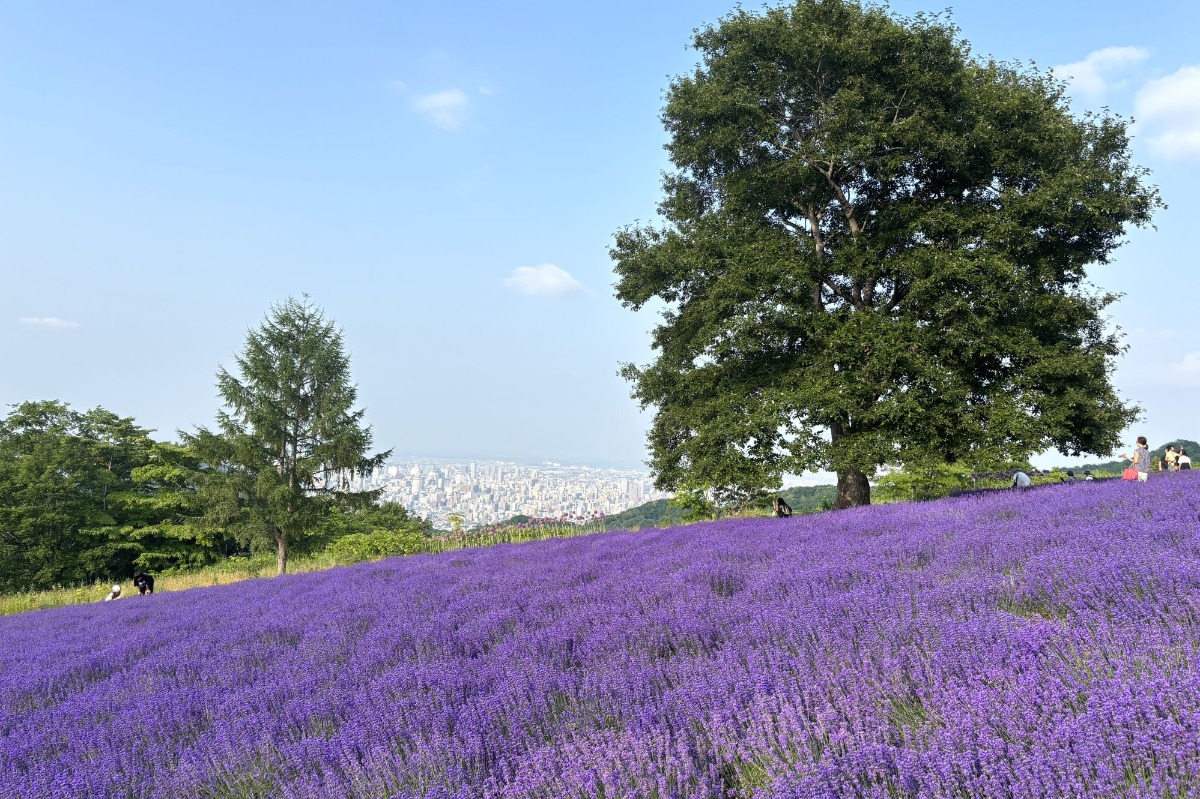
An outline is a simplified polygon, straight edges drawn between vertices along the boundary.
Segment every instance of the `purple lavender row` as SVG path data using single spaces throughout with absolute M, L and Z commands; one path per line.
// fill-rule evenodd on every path
M 932 503 L 878 507 L 784 520 L 740 520 L 415 557 L 304 575 L 0 618 L 0 798 L 395 797 L 976 797 L 1187 796 L 1200 786 L 1200 481 L 1182 473 L 1136 485 L 1114 481 Z

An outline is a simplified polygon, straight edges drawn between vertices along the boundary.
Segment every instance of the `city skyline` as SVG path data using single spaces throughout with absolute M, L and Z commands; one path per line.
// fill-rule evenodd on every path
M 357 479 L 354 486 L 359 490 L 380 490 L 380 500 L 401 503 L 410 513 L 427 519 L 440 528 L 449 527 L 451 516 L 457 516 L 467 527 L 503 521 L 519 515 L 541 518 L 589 519 L 598 515 L 608 516 L 649 501 L 667 498 L 668 494 L 654 489 L 650 472 L 548 462 L 533 463 L 484 459 L 465 461 L 430 458 L 407 458 L 402 456 L 393 458 L 370 474 Z

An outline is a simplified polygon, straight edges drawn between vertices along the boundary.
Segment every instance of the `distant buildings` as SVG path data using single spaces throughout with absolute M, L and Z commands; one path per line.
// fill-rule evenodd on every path
M 397 460 L 377 470 L 358 484 L 363 489 L 382 489 L 382 500 L 402 503 L 412 514 L 429 519 L 438 527 L 448 527 L 450 515 L 460 515 L 466 526 L 496 522 L 521 514 L 536 517 L 558 517 L 565 513 L 578 516 L 609 515 L 649 501 L 670 496 L 654 490 L 650 475 L 645 472 L 543 463 L 535 466 L 510 462 L 488 461 L 457 462 L 413 458 Z

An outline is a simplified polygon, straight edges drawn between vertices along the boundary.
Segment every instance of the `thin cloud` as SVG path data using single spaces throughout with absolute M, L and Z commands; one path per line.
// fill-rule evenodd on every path
M 20 317 L 20 323 L 27 326 L 58 330 L 73 329 L 80 327 L 79 323 L 74 321 L 61 319 L 56 317 Z
M 1200 384 L 1200 352 L 1190 352 L 1185 354 L 1177 361 L 1160 361 L 1157 365 L 1153 363 L 1144 363 L 1140 365 L 1124 364 L 1122 374 L 1124 383 L 1129 383 L 1131 379 L 1135 381 L 1158 385 L 1194 387 Z
M 1188 374 L 1200 374 L 1200 352 L 1193 352 L 1185 355 L 1181 362 L 1176 365 L 1176 371 Z
M 1052 67 L 1051 70 L 1056 77 L 1067 82 L 1074 94 L 1090 99 L 1102 99 L 1109 90 L 1117 87 L 1123 83 L 1122 76 L 1126 69 L 1147 59 L 1150 55 L 1148 51 L 1142 48 L 1129 46 L 1119 47 L 1113 46 L 1092 52 L 1082 61 Z
M 1159 154 L 1172 160 L 1200 156 L 1200 66 L 1184 66 L 1173 74 L 1147 82 L 1139 91 L 1135 99 L 1135 113 L 1139 126 L 1146 128 L 1149 145 Z
M 414 97 L 411 102 L 413 110 L 430 123 L 446 131 L 455 131 L 460 129 L 466 121 L 470 111 L 470 99 L 466 93 L 456 87 L 446 90 Z
M 505 285 L 521 293 L 533 296 L 554 297 L 561 297 L 584 292 L 584 285 L 563 269 L 553 264 L 544 264 L 532 267 L 524 266 L 515 268 L 510 276 L 503 281 Z

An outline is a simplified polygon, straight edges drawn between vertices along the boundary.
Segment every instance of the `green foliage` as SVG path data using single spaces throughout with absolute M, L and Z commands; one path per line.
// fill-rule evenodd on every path
M 716 503 L 708 498 L 703 490 L 680 490 L 673 498 L 669 500 L 669 504 L 680 511 L 681 519 L 684 524 L 717 519 L 719 515 L 719 508 Z
M 1076 118 L 1054 79 L 1031 69 L 974 59 L 951 25 L 938 16 L 894 18 L 884 8 L 840 0 L 803 0 L 756 14 L 739 9 L 693 39 L 703 64 L 671 84 L 663 117 L 675 171 L 663 180 L 662 224 L 621 229 L 612 248 L 621 303 L 638 310 L 656 298 L 666 303 L 651 365 L 622 368 L 643 408 L 655 409 L 649 440 L 656 485 L 665 491 L 698 486 L 751 493 L 812 468 L 831 468 L 839 474 L 838 506 L 870 502 L 869 478 L 885 465 L 903 464 L 930 453 L 998 452 L 1011 461 L 1053 446 L 1068 454 L 1111 451 L 1138 410 L 1118 398 L 1108 378 L 1123 345 L 1104 323 L 1104 309 L 1117 298 L 1088 288 L 1087 266 L 1107 261 L 1129 225 L 1147 225 L 1161 202 L 1142 169 L 1130 163 L 1127 122 L 1106 113 Z
M 910 465 L 890 472 L 877 479 L 874 490 L 874 496 L 884 502 L 933 499 L 947 496 L 955 491 L 973 488 L 972 476 L 973 470 L 963 463 L 953 464 L 932 462 Z
M 210 468 L 210 492 L 204 515 L 206 524 L 229 530 L 251 548 L 274 546 L 278 573 L 285 573 L 289 550 L 316 546 L 326 516 L 334 505 L 368 506 L 378 493 L 350 491 L 350 480 L 383 464 L 390 452 L 367 455 L 372 439 L 370 428 L 362 425 L 364 412 L 353 408 L 356 398 L 340 331 L 305 299 L 304 303 L 291 299 L 272 308 L 257 330 L 249 331 L 242 354 L 236 357 L 239 376 L 220 368 L 217 383 L 226 408 L 218 413 L 216 433 L 201 427 L 184 440 Z
M 339 564 L 346 565 L 364 561 L 428 551 L 428 542 L 425 536 L 415 531 L 396 531 L 379 529 L 366 533 L 354 533 L 341 537 L 328 546 L 328 551 Z
M 19 403 L 0 424 L 0 590 L 26 590 L 87 582 L 105 576 L 130 572 L 140 549 L 125 533 L 148 522 L 140 502 L 144 491 L 133 479 L 133 472 L 146 462 L 153 445 L 147 430 L 100 407 L 80 414 L 59 401 Z
M 635 530 L 646 528 L 664 526 L 671 526 L 683 523 L 683 514 L 680 508 L 672 505 L 668 499 L 659 499 L 605 517 L 604 522 L 605 529 L 612 530 L 622 529 Z
M 388 502 L 380 505 L 363 508 L 333 507 L 323 526 L 322 537 L 330 542 L 325 550 L 339 563 L 347 564 L 368 560 L 430 551 L 429 539 L 433 532 L 432 526 L 424 519 L 411 516 L 401 504 Z
M 136 501 L 145 524 L 130 530 L 128 535 L 142 550 L 133 563 L 139 570 L 154 572 L 193 569 L 215 563 L 239 551 L 238 542 L 222 528 L 205 522 L 205 511 L 209 504 L 223 499 L 224 476 L 206 466 L 189 447 L 176 444 L 154 442 L 146 463 L 133 471 L 132 480 L 141 490 Z
M 809 514 L 829 510 L 833 505 L 836 499 L 836 487 L 832 485 L 819 485 L 817 486 L 798 486 L 783 490 L 774 495 L 784 499 L 792 509 L 794 514 Z M 769 497 L 766 508 L 770 508 Z
M 1165 453 L 1168 446 L 1173 446 L 1177 452 L 1182 448 L 1191 456 L 1193 452 L 1200 456 L 1200 443 L 1191 440 L 1183 439 L 1176 439 L 1165 443 L 1159 447 L 1151 451 L 1152 456 L 1161 459 Z

